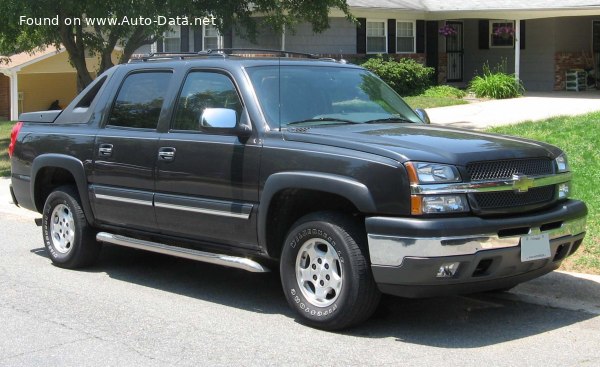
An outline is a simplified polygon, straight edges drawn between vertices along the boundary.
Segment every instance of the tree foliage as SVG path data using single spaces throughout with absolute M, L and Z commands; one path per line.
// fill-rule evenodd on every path
M 144 45 L 152 43 L 161 38 L 163 33 L 171 27 L 167 24 L 139 25 L 128 24 L 95 26 L 86 26 L 84 21 L 80 24 L 65 25 L 65 19 L 106 18 L 115 18 L 119 20 L 126 16 L 130 19 L 136 19 L 140 17 L 155 19 L 159 16 L 169 17 L 186 16 L 190 18 L 213 15 L 217 20 L 217 27 L 222 30 L 233 28 L 244 37 L 254 40 L 261 23 L 277 31 L 281 31 L 285 26 L 292 29 L 295 23 L 307 21 L 311 23 L 315 32 L 320 32 L 328 28 L 328 13 L 331 8 L 341 9 L 348 18 L 352 19 L 345 0 L 258 0 L 254 1 L 240 0 L 42 0 L 29 1 L 16 0 L 0 0 L 0 54 L 9 56 L 19 52 L 32 51 L 40 47 L 64 46 L 68 53 L 70 62 L 77 71 L 79 89 L 86 86 L 93 80 L 86 67 L 85 58 L 86 53 L 100 56 L 99 74 L 113 65 L 112 54 L 116 47 L 121 47 L 122 55 L 119 62 L 127 62 L 135 50 Z M 58 17 L 58 25 L 19 25 L 20 17 L 41 19 Z

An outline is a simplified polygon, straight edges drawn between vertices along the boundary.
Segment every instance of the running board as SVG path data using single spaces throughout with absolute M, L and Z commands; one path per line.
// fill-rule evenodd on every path
M 217 254 L 190 249 L 172 246 L 154 242 L 137 239 L 103 232 L 100 232 L 95 236 L 98 241 L 126 247 L 179 257 L 193 260 L 245 270 L 251 272 L 269 272 L 269 269 L 250 259 L 221 254 Z

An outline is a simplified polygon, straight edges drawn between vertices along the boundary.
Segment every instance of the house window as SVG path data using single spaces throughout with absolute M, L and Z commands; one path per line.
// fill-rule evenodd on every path
M 181 52 L 181 31 L 179 26 L 175 26 L 173 29 L 164 33 L 163 44 L 163 52 Z
M 203 50 L 216 49 L 222 48 L 222 37 L 219 32 L 216 26 L 210 25 L 203 25 Z
M 490 28 L 490 33 L 489 37 L 490 41 L 490 48 L 510 48 L 514 47 L 515 37 L 515 26 L 514 21 L 502 20 L 491 20 L 489 30 Z
M 415 53 L 415 22 L 411 21 L 400 21 L 396 23 L 396 53 Z
M 366 41 L 367 43 L 366 47 L 367 53 L 387 53 L 387 38 L 386 21 L 376 21 L 372 20 L 366 22 Z

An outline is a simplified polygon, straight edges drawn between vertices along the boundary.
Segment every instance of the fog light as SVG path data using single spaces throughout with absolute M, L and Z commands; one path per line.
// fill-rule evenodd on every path
M 570 190 L 570 185 L 568 182 L 566 183 L 559 184 L 558 189 L 558 197 L 559 199 L 563 199 L 568 198 Z
M 459 267 L 460 263 L 458 262 L 454 262 L 450 263 L 445 263 L 441 265 L 437 273 L 436 277 L 441 278 L 448 278 L 453 277 L 456 273 Z

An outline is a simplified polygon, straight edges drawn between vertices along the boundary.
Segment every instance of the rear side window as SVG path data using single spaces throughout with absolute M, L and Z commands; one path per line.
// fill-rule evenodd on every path
M 108 125 L 113 126 L 152 129 L 156 129 L 166 93 L 172 74 L 169 72 L 142 72 L 129 75 L 122 84 L 109 117 Z

